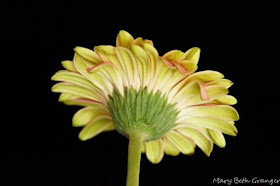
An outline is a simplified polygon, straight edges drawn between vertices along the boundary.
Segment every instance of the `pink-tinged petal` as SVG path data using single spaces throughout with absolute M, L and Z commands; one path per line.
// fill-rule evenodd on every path
M 180 95 L 176 95 L 172 101 L 173 102 L 177 100 L 178 100 L 178 102 L 176 106 L 176 108 L 181 110 L 181 113 L 184 112 L 184 108 L 195 105 L 199 105 L 203 104 L 212 103 L 212 101 L 227 94 L 228 92 L 228 90 L 224 87 L 216 85 L 205 87 L 205 89 L 209 98 L 208 100 L 203 100 L 201 95 L 201 91 L 199 85 L 195 86 L 193 86 L 192 89 L 190 89 L 187 87 L 189 90 L 184 91 Z M 183 99 L 181 99 L 183 94 L 186 97 Z M 191 84 L 196 83 L 196 84 L 198 83 L 194 82 Z M 192 91 L 189 93 L 188 94 L 189 91 L 190 90 Z
M 102 90 L 105 94 L 112 92 L 113 88 L 111 83 L 106 79 L 100 76 L 100 74 L 96 73 L 90 73 L 86 70 L 91 67 L 95 64 L 93 64 L 88 61 L 79 55 L 77 54 L 75 54 L 74 57 L 74 65 L 75 67 L 79 72 L 81 74 L 94 84 L 96 86 Z
M 175 69 L 176 68 L 174 63 L 171 61 L 169 61 L 163 58 L 161 58 L 164 63 L 170 68 Z
M 181 65 L 177 63 L 174 63 L 174 64 L 179 71 L 183 74 L 186 74 L 188 71 Z
M 59 99 L 59 100 L 57 101 L 62 102 L 67 105 L 72 105 L 83 106 L 88 107 L 86 106 L 103 105 L 107 102 L 105 100 L 103 103 L 96 101 L 80 97 L 72 94 L 66 93 L 65 94 L 64 92 L 60 94 Z M 106 96 L 102 99 L 108 99 L 106 95 L 103 96 Z
M 71 101 L 73 103 L 82 105 L 83 104 L 88 106 L 89 105 L 94 105 L 99 104 L 103 105 L 103 103 L 93 100 L 91 100 L 83 98 L 74 98 L 76 99 L 72 99 L 68 100 Z
M 105 65 L 109 65 L 114 66 L 114 64 L 110 62 L 103 62 L 101 63 L 100 63 L 92 67 L 88 68 L 87 67 L 87 71 L 92 73 L 93 72 L 97 70 L 103 66 Z
M 214 71 L 206 70 L 208 71 L 203 71 L 192 74 L 188 76 L 185 76 L 182 80 L 178 81 L 177 82 L 174 86 L 170 87 L 172 88 L 170 91 L 169 96 L 172 97 L 178 92 L 185 86 L 189 83 L 194 82 L 200 82 L 200 83 L 212 81 L 218 79 L 220 79 L 224 77 L 221 73 Z
M 164 54 L 162 58 L 166 59 L 166 60 L 175 62 L 179 62 L 179 61 L 184 59 L 184 53 L 182 51 L 178 50 L 174 50 L 170 51 L 165 54 Z
M 94 49 L 103 62 L 110 62 L 114 64 L 114 71 L 116 72 L 113 72 L 114 76 L 121 81 L 122 81 L 123 86 L 127 87 L 129 84 L 127 78 L 127 73 L 126 68 L 117 57 L 116 52 L 116 48 L 119 48 L 108 45 L 99 45 L 101 46 L 94 47 Z
M 199 86 L 200 86 L 201 96 L 203 101 L 209 100 L 209 97 L 207 92 L 204 86 L 200 83 Z

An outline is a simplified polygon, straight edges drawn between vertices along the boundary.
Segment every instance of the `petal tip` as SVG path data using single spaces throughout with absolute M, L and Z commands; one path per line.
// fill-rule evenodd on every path
M 124 30 L 120 30 L 117 36 L 116 42 L 116 46 L 127 47 L 125 48 L 130 48 L 132 43 L 134 39 L 132 35 L 126 31 Z
M 84 136 L 79 134 L 78 138 L 82 141 L 85 141 L 89 139 Z
M 79 52 L 82 47 L 78 46 L 77 46 L 73 49 L 75 53 L 79 53 Z

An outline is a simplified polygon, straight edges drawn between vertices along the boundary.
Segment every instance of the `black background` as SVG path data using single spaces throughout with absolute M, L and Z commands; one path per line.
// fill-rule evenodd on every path
M 156 6 L 139 2 L 134 4 L 106 3 L 96 3 L 88 4 L 76 1 L 64 3 L 16 3 L 4 8 L 1 13 L 2 25 L 1 33 L 4 49 L 1 53 L 2 61 L 2 102 L 5 110 L 2 114 L 1 139 L 1 167 L 4 173 L 0 181 L 7 183 L 1 185 L 65 185 L 86 186 L 125 185 L 128 140 L 116 132 L 103 133 L 91 140 L 84 142 L 79 141 L 77 136 L 80 129 L 71 127 L 72 116 L 80 107 L 66 106 L 57 101 L 58 95 L 50 91 L 53 84 L 49 78 L 57 71 L 62 69 L 60 61 L 73 58 L 73 49 L 76 45 L 91 48 L 97 45 L 106 44 L 114 45 L 116 36 L 119 30 L 126 30 L 136 37 L 140 36 L 152 40 L 161 55 L 170 50 L 177 49 L 184 51 L 194 46 L 200 47 L 202 51 L 198 71 L 210 69 L 219 71 L 235 83 L 229 92 L 239 100 L 235 107 L 240 115 L 240 120 L 236 123 L 239 133 L 236 137 L 226 136 L 227 146 L 223 150 L 215 146 L 210 158 L 205 156 L 198 148 L 194 156 L 180 155 L 176 157 L 165 156 L 161 164 L 153 165 L 142 154 L 140 181 L 140 185 L 178 186 L 191 185 L 218 185 L 212 183 L 213 178 L 223 178 L 246 177 L 250 179 L 255 177 L 280 179 L 279 162 L 279 87 L 279 71 L 277 65 L 279 61 L 279 13 L 280 8 L 277 3 L 257 4 L 191 4 L 187 2 L 181 4 L 173 2 L 161 3 Z

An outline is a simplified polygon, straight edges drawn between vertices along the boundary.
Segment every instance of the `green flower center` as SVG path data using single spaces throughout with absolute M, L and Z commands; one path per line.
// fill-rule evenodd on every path
M 137 91 L 133 88 L 126 88 L 123 97 L 118 91 L 114 91 L 109 101 L 108 105 L 116 130 L 120 133 L 127 137 L 133 132 L 143 135 L 144 141 L 149 141 L 159 139 L 175 126 L 176 119 L 179 112 L 175 108 L 175 104 L 168 104 L 166 97 L 159 92 L 153 93 L 148 93 L 147 88 L 141 89 Z

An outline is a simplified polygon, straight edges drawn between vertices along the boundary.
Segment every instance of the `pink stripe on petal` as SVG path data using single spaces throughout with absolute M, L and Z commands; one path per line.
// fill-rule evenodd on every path
M 204 84 L 199 83 L 200 88 L 201 92 L 201 96 L 204 101 L 210 100 L 209 99 L 209 97 L 207 92 L 204 86 L 202 85 Z
M 75 98 L 77 99 L 72 99 L 72 101 L 74 101 L 78 103 L 82 103 L 95 104 L 103 104 L 99 102 L 98 101 L 86 99 L 80 98 Z
M 112 66 L 114 65 L 110 62 L 102 62 L 104 63 L 100 63 L 92 67 L 88 68 L 87 69 L 88 72 L 90 72 L 97 68 L 102 66 L 105 65 L 112 65 Z
M 174 63 L 163 58 L 161 58 L 164 62 L 169 68 L 175 68 L 175 67 Z
M 179 64 L 174 62 L 174 64 L 179 71 L 184 74 L 186 74 L 188 72 L 183 66 Z
M 217 104 L 210 103 L 206 104 L 203 104 L 197 105 L 203 107 L 203 106 L 210 107 L 214 107 L 219 105 Z

